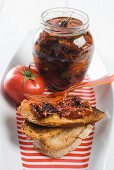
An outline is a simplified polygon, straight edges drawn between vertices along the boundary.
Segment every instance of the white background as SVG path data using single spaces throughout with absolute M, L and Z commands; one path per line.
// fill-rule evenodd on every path
M 76 8 L 84 11 L 89 15 L 90 21 L 90 28 L 94 38 L 96 50 L 97 50 L 107 69 L 110 74 L 114 74 L 114 1 L 112 0 L 4 0 L 0 0 L 0 75 L 1 75 L 5 67 L 8 63 L 10 59 L 14 54 L 29 30 L 33 29 L 38 27 L 40 23 L 40 16 L 43 11 L 47 9 L 52 7 L 65 6 Z M 109 154 L 107 163 L 106 168 L 106 170 L 114 170 L 114 131 L 113 129 L 112 139 L 110 145 Z

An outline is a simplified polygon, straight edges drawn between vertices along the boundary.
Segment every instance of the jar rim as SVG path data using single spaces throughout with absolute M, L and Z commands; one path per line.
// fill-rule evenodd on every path
M 74 27 L 70 27 L 66 28 L 67 30 L 72 31 L 78 31 L 78 33 L 81 32 L 81 33 L 86 30 L 88 29 L 89 25 L 89 18 L 87 14 L 81 10 L 73 8 L 65 7 L 58 7 L 54 8 L 50 8 L 50 9 L 44 11 L 41 15 L 41 23 L 43 26 L 44 27 L 48 27 L 48 30 L 50 26 L 51 28 L 51 29 L 59 27 L 59 24 L 58 26 L 56 25 L 51 24 L 48 22 L 47 22 L 49 19 L 45 19 L 46 15 L 49 16 L 50 13 L 53 12 L 69 12 L 74 14 L 74 13 L 79 15 L 80 16 L 84 19 L 82 23 L 82 25 Z M 55 18 L 53 17 L 51 18 L 50 19 L 51 19 Z M 61 17 L 63 17 L 62 15 Z

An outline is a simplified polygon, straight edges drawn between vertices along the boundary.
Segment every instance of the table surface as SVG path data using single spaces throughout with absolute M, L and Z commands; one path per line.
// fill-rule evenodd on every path
M 109 74 L 113 74 L 114 72 L 114 64 L 113 66 L 114 60 L 114 46 L 113 48 L 114 42 L 114 7 L 114 1 L 112 0 L 96 0 L 92 1 L 88 0 L 47 0 L 37 1 L 39 0 L 18 0 L 20 1 L 12 0 L 0 0 L 0 56 L 1 60 L 0 65 L 0 77 L 2 74 L 4 69 L 16 51 L 26 35 L 29 31 L 30 30 L 36 28 L 40 25 L 40 16 L 43 11 L 49 8 L 61 6 L 66 6 L 71 7 L 85 11 L 89 16 L 90 20 L 90 27 L 95 43 L 95 47 L 106 67 Z M 108 158 L 105 170 L 113 170 L 114 168 L 114 141 L 114 129 L 112 132 L 111 142 L 110 145 Z

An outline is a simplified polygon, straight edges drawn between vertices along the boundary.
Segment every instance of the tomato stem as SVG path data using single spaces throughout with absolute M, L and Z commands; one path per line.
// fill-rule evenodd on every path
M 21 70 L 17 67 L 16 67 L 18 70 L 20 74 L 24 76 L 24 79 L 23 84 L 24 82 L 24 85 L 27 80 L 31 80 L 34 81 L 35 79 L 38 75 L 39 74 L 32 74 L 31 69 L 31 65 L 29 64 L 28 70 L 23 64 L 23 67 L 24 71 Z

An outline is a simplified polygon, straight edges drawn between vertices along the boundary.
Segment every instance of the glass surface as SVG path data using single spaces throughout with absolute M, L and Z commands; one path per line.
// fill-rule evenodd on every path
M 61 9 L 58 18 L 56 14 L 56 18 L 53 11 L 53 18 L 49 19 L 46 21 L 43 20 L 43 27 L 44 29 L 40 31 L 37 35 L 35 43 L 33 52 L 35 64 L 38 71 L 43 77 L 45 81 L 47 88 L 52 91 L 62 91 L 76 83 L 80 83 L 83 79 L 90 63 L 92 56 L 94 47 L 93 42 L 92 36 L 88 30 L 88 20 L 87 15 L 85 21 L 80 19 L 79 19 L 78 15 L 75 19 L 72 15 L 73 15 L 70 8 L 70 16 L 60 16 L 61 11 Z M 67 24 L 61 26 L 61 23 L 68 20 Z M 80 17 L 84 18 L 85 13 L 82 12 L 82 16 Z M 48 10 L 48 17 L 50 13 Z M 76 9 L 76 13 L 78 12 Z

